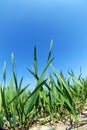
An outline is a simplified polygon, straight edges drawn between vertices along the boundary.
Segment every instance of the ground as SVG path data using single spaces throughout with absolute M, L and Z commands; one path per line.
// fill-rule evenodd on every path
M 84 112 L 83 110 L 82 114 L 80 114 L 78 120 L 79 118 L 79 123 L 78 127 L 76 126 L 71 126 L 67 123 L 63 124 L 65 123 L 60 122 L 51 126 L 49 124 L 43 125 L 40 126 L 39 124 L 35 126 L 35 125 L 31 128 L 28 130 L 87 130 L 87 108 L 84 108 Z

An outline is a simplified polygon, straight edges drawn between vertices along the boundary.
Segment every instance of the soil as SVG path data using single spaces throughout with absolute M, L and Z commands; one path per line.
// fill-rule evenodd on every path
M 35 124 L 30 128 L 28 129 L 31 130 L 87 130 L 87 107 L 85 107 L 83 112 L 78 116 L 78 123 L 79 121 L 78 126 L 73 124 L 73 125 L 70 126 L 70 125 L 69 121 L 68 121 L 64 123 L 62 121 L 54 124 L 53 122 L 53 125 L 48 123 L 45 125 L 40 125 L 39 122 L 36 126 Z M 0 126 L 0 130 L 9 130 L 7 129 L 2 129 Z
M 87 107 L 83 109 L 85 110 L 80 114 L 78 118 L 79 122 L 78 126 L 74 126 L 74 125 L 71 126 L 67 123 L 63 124 L 65 123 L 60 122 L 55 124 L 51 126 L 49 124 L 43 125 L 39 125 L 39 124 L 35 126 L 34 126 L 28 130 L 87 130 Z

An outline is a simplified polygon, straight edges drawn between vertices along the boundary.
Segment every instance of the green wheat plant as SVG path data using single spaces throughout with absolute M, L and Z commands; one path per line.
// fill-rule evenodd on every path
M 34 49 L 33 70 L 26 67 L 27 71 L 33 76 L 36 81 L 36 83 L 32 92 L 28 88 L 30 84 L 25 84 L 24 86 L 22 85 L 23 81 L 23 77 L 22 76 L 19 82 L 15 70 L 15 62 L 13 52 L 12 55 L 12 70 L 9 83 L 7 86 L 6 81 L 6 62 L 4 62 L 3 73 L 3 80 L 1 84 L 0 85 L 0 127 L 14 130 L 20 129 L 27 130 L 34 124 L 38 122 L 39 122 L 40 126 L 41 124 L 45 124 L 49 122 L 50 126 L 53 123 L 60 121 L 65 122 L 68 120 L 71 126 L 74 123 L 78 123 L 78 115 L 83 111 L 84 107 L 87 103 L 87 79 L 80 76 L 76 77 L 73 71 L 68 72 L 70 79 L 66 79 L 61 70 L 59 73 L 52 64 L 53 64 L 54 57 L 50 57 L 52 56 L 52 47 L 53 45 L 51 40 L 50 48 L 48 54 L 46 63 L 41 73 L 42 74 L 38 74 L 38 69 L 39 69 L 38 65 L 37 56 L 37 49 L 35 45 Z M 50 71 L 48 75 L 48 69 L 50 66 Z

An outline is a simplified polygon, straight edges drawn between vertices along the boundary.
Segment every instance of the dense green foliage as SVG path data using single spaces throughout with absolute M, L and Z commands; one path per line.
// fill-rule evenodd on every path
M 71 124 L 74 122 L 78 122 L 78 114 L 82 112 L 83 108 L 86 103 L 87 95 L 87 80 L 83 78 L 80 76 L 77 78 L 72 71 L 70 73 L 69 71 L 70 78 L 68 81 L 64 76 L 62 72 L 58 73 L 54 67 L 52 65 L 54 58 L 51 58 L 52 47 L 52 43 L 51 42 L 50 49 L 48 55 L 47 62 L 40 76 L 38 74 L 37 56 L 36 53 L 36 46 L 34 49 L 34 64 L 33 71 L 28 68 L 27 69 L 34 77 L 36 80 L 36 84 L 35 88 L 32 93 L 29 91 L 27 92 L 29 84 L 27 84 L 23 87 L 22 88 L 23 77 L 21 78 L 19 83 L 18 83 L 17 77 L 14 70 L 14 56 L 12 53 L 12 72 L 8 86 L 6 86 L 6 63 L 4 63 L 3 74 L 3 82 L 0 86 L 0 126 L 5 128 L 12 129 L 20 128 L 24 130 L 25 129 L 27 130 L 32 124 L 38 122 L 42 124 L 43 124 L 49 121 L 50 122 L 56 122 L 60 120 L 64 121 L 69 120 Z M 51 70 L 50 74 L 46 77 L 46 73 L 49 66 Z

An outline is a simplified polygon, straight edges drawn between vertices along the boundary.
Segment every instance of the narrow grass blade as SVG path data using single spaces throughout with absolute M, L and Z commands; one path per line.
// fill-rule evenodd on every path
M 38 96 L 40 89 L 42 86 L 43 85 L 45 85 L 43 84 L 47 81 L 45 80 L 41 82 L 41 80 L 40 82 L 39 80 L 34 90 L 27 98 L 24 103 L 24 106 L 26 104 L 29 99 L 28 106 L 28 107 L 26 111 L 26 114 L 31 111 L 34 106 Z
M 3 78 L 4 84 L 5 86 L 6 78 L 6 62 L 4 62 L 3 73 Z
M 29 84 L 27 84 L 17 95 L 13 97 L 13 99 L 9 102 L 9 106 L 14 100 L 18 99 L 16 98 L 18 97 L 28 88 Z
M 53 40 L 51 40 L 49 53 L 48 52 L 48 56 L 47 63 L 49 61 L 51 56 L 53 44 Z
M 38 71 L 37 60 L 36 49 L 36 45 L 34 48 L 34 67 L 35 75 L 37 75 Z

